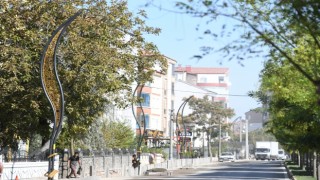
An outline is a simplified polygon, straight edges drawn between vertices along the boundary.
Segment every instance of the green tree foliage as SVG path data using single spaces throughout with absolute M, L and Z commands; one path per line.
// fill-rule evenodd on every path
M 254 59 L 258 56 L 270 55 L 270 53 L 276 52 L 282 55 L 283 58 L 277 60 L 286 60 L 316 86 L 319 86 L 320 78 L 319 73 L 311 72 L 304 68 L 301 57 L 296 56 L 295 50 L 301 42 L 299 38 L 303 37 L 308 44 L 315 48 L 310 51 L 308 56 L 316 53 L 315 51 L 320 49 L 320 24 L 319 26 L 320 15 L 319 10 L 320 2 L 316 0 L 304 1 L 299 0 L 285 1 L 253 0 L 248 1 L 240 0 L 233 0 L 229 1 L 219 0 L 190 0 L 186 1 L 179 1 L 175 4 L 184 12 L 201 19 L 207 23 L 198 25 L 197 30 L 202 31 L 201 38 L 217 40 L 228 40 L 231 35 L 231 40 L 221 48 L 208 45 L 203 46 L 201 49 L 203 53 L 195 56 L 199 58 L 213 51 L 219 51 L 224 53 L 230 59 L 236 59 L 240 62 L 249 58 Z M 223 21 L 220 32 L 216 30 L 217 26 L 215 24 L 219 19 Z M 315 66 L 318 64 L 319 58 L 308 61 Z M 265 51 L 266 48 L 271 51 Z
M 189 100 L 188 104 L 190 109 L 192 109 L 192 113 L 188 116 L 194 123 L 205 128 L 206 134 L 207 132 L 208 152 L 210 153 L 210 157 L 212 157 L 211 148 L 211 143 L 209 143 L 211 138 L 216 136 L 217 135 L 217 131 L 213 131 L 214 125 L 215 127 L 219 126 L 220 129 L 222 125 L 223 125 L 226 119 L 234 116 L 234 110 L 229 108 L 225 108 L 222 102 L 214 102 L 209 96 L 205 96 L 202 98 L 196 98 L 194 97 Z
M 275 135 L 275 136 L 279 142 L 289 149 L 297 149 L 301 151 L 312 150 L 320 150 L 317 140 L 320 136 L 318 130 L 320 127 L 319 120 L 319 108 L 317 99 L 315 98 L 316 94 L 313 84 L 304 76 L 296 71 L 296 69 L 286 59 L 280 62 L 276 59 L 283 57 L 281 55 L 273 54 L 272 58 L 267 62 L 262 74 L 262 82 L 261 86 L 260 97 L 270 91 L 271 96 L 268 110 L 270 114 L 270 119 L 267 125 L 269 132 Z M 294 50 L 298 52 L 295 56 L 301 59 L 300 65 L 309 72 L 314 72 L 319 68 L 314 66 L 310 61 L 317 59 L 320 54 L 318 53 L 313 56 L 308 56 L 306 52 L 311 52 L 310 47 L 303 43 L 299 43 L 302 44 Z
M 134 142 L 135 143 L 134 132 L 131 127 L 128 123 L 117 121 L 109 121 L 108 123 L 103 125 L 102 130 L 103 137 L 105 141 L 106 145 L 106 147 L 111 148 L 126 148 L 133 147 Z
M 234 110 L 229 108 L 225 108 L 221 102 L 215 102 L 210 99 L 209 96 L 205 96 L 202 98 L 192 98 L 188 103 L 189 107 L 193 110 L 191 114 L 189 116 L 193 122 L 197 123 L 199 125 L 210 125 L 208 126 L 216 125 L 223 121 L 227 118 L 231 118 L 234 114 Z
M 0 130 L 1 146 L 14 145 L 18 139 L 32 139 L 36 134 L 40 134 L 44 142 L 49 139 L 51 122 L 53 117 L 48 101 L 45 97 L 41 86 L 39 64 L 41 54 L 45 44 L 53 31 L 64 21 L 81 9 L 87 9 L 68 28 L 61 42 L 58 52 L 58 69 L 65 95 L 65 127 L 62 132 L 66 133 L 65 137 L 76 137 L 80 134 L 85 132 L 94 120 L 101 116 L 107 104 L 113 104 L 120 107 L 124 107 L 131 103 L 131 84 L 135 82 L 142 83 L 150 81 L 155 70 L 154 66 L 160 67 L 159 72 L 166 68 L 166 64 L 154 44 L 145 42 L 143 35 L 148 34 L 159 34 L 159 29 L 146 26 L 143 20 L 146 16 L 143 11 L 136 15 L 129 12 L 125 1 L 104 1 L 90 0 L 68 1 L 43 1 L 31 0 L 25 1 L 5 0 L 0 2 Z
M 272 97 L 269 107 L 271 120 L 268 125 L 271 131 L 281 143 L 285 143 L 292 148 L 319 149 L 317 143 L 319 124 L 319 108 L 317 102 L 319 98 L 320 90 L 319 58 L 320 42 L 320 27 L 319 23 L 320 19 L 320 2 L 317 0 L 303 1 L 299 0 L 285 1 L 253 0 L 246 1 L 240 0 L 233 0 L 229 1 L 219 0 L 215 1 L 211 0 L 190 0 L 186 1 L 180 1 L 176 4 L 182 11 L 206 21 L 207 25 L 196 28 L 203 31 L 202 38 L 207 37 L 219 40 L 228 38 L 228 35 L 238 36 L 238 39 L 232 41 L 220 49 L 210 46 L 202 46 L 203 54 L 195 56 L 199 58 L 215 50 L 222 52 L 230 59 L 236 59 L 242 61 L 250 58 L 254 59 L 258 56 L 268 56 L 273 62 L 267 62 L 265 69 L 262 75 L 263 89 L 259 96 L 262 101 L 267 93 L 271 93 Z M 231 21 L 225 21 L 233 24 L 231 28 L 226 22 L 221 25 L 221 31 L 218 32 L 212 28 L 217 26 L 207 26 L 215 23 L 219 20 L 228 18 Z

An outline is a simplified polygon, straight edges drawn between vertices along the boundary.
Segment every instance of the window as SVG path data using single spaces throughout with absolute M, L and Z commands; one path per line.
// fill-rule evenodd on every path
M 150 107 L 150 95 L 148 94 L 142 93 L 141 96 L 143 99 L 142 103 L 140 104 L 145 107 Z
M 171 84 L 171 94 L 174 95 L 174 86 L 175 88 L 173 81 Z
M 205 77 L 201 77 L 200 79 L 200 83 L 206 83 L 207 82 L 207 78 Z
M 171 109 L 174 109 L 174 100 L 171 100 Z
M 224 77 L 222 76 L 217 77 L 219 78 L 219 83 L 225 82 L 224 81 Z
M 138 121 L 141 122 L 140 124 L 142 130 L 144 127 L 144 119 L 142 114 L 140 114 Z M 149 121 L 149 114 L 145 114 L 145 119 L 146 123 L 145 126 L 146 124 L 146 129 L 149 129 L 150 128 Z M 138 124 L 136 124 L 136 128 L 138 129 L 139 128 Z
M 148 130 L 150 128 L 149 121 L 149 115 L 145 115 L 145 119 L 146 123 L 145 126 Z

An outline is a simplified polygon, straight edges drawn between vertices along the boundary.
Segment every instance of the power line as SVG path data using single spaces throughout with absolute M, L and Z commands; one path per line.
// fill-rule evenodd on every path
M 196 94 L 207 94 L 212 93 L 216 95 L 224 96 L 228 96 L 241 97 L 250 97 L 249 95 L 239 94 L 220 94 L 212 91 L 204 92 L 191 91 L 185 90 L 179 90 L 175 89 L 174 91 L 181 92 L 186 92 Z M 157 87 L 151 86 L 144 86 L 147 87 L 154 89 L 159 89 L 164 90 L 164 88 Z M 170 90 L 172 89 L 168 89 L 166 90 Z

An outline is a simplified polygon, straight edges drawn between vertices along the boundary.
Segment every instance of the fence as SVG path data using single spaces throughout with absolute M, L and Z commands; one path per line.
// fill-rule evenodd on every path
M 170 160 L 158 159 L 155 164 L 149 164 L 149 153 L 143 153 L 140 159 L 141 163 L 139 173 L 137 168 L 133 169 L 131 159 L 134 152 L 133 150 L 129 150 L 113 149 L 115 150 L 101 151 L 93 151 L 85 150 L 80 152 L 80 154 L 82 165 L 82 172 L 80 176 L 83 177 L 95 176 L 112 178 L 113 177 L 126 177 L 143 175 L 148 170 L 154 168 L 163 168 L 171 170 L 183 167 L 190 167 L 202 164 L 210 163 L 210 158 L 180 159 L 174 159 Z M 19 156 L 19 152 L 13 153 L 10 157 L 2 160 L 12 160 L 9 162 L 4 161 L 4 170 L 2 180 L 15 179 L 16 175 L 21 179 L 30 179 L 43 178 L 48 169 L 48 161 L 46 161 L 46 152 L 31 157 L 25 156 Z M 59 161 L 57 158 L 55 165 L 58 170 L 59 167 L 59 179 L 66 178 L 69 171 L 67 164 L 70 154 L 67 150 L 59 151 Z
M 81 177 L 95 176 L 112 178 L 113 177 L 126 177 L 143 175 L 147 170 L 155 168 L 164 168 L 170 170 L 185 167 L 191 167 L 196 166 L 202 164 L 206 164 L 210 163 L 210 158 L 198 158 L 182 159 L 162 160 L 162 162 L 154 164 L 149 164 L 149 154 L 142 154 L 141 159 L 140 172 L 138 172 L 138 168 L 133 169 L 131 162 L 131 154 L 126 154 L 124 155 L 117 155 L 97 157 L 96 156 L 90 157 L 82 157 L 82 166 L 83 172 L 81 175 Z M 61 177 L 62 178 L 66 177 L 63 174 Z

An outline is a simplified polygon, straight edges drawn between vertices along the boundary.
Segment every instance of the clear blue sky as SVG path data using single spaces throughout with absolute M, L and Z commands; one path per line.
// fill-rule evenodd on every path
M 209 43 L 217 47 L 218 47 L 225 43 L 224 40 L 219 41 L 207 40 L 209 39 L 202 40 L 198 38 L 201 32 L 195 30 L 197 24 L 205 22 L 202 20 L 193 18 L 188 15 L 171 12 L 166 10 L 174 10 L 179 11 L 174 6 L 173 0 L 160 1 L 154 0 L 154 4 L 163 8 L 162 10 L 152 5 L 147 7 L 142 6 L 149 0 L 129 0 L 128 4 L 130 11 L 135 12 L 139 9 L 144 9 L 148 15 L 146 22 L 147 25 L 163 29 L 159 36 L 147 36 L 146 39 L 156 44 L 158 47 L 161 53 L 177 61 L 177 64 L 181 64 L 183 66 L 189 65 L 197 67 L 225 67 L 229 68 L 230 74 L 229 74 L 231 83 L 230 92 L 229 107 L 234 109 L 236 114 L 233 119 L 237 118 L 239 116 L 245 117 L 244 113 L 256 107 L 261 106 L 255 100 L 249 97 L 245 96 L 248 91 L 257 90 L 259 86 L 259 74 L 263 66 L 262 59 L 249 59 L 244 61 L 242 66 L 235 60 L 232 61 L 224 60 L 222 55 L 218 53 L 214 53 L 206 56 L 199 61 L 191 57 L 200 53 L 200 47 Z M 221 26 L 221 22 L 217 22 L 217 27 Z M 215 29 L 215 26 L 209 29 Z M 222 64 L 219 63 L 222 59 Z M 220 30 L 218 27 L 216 30 Z

